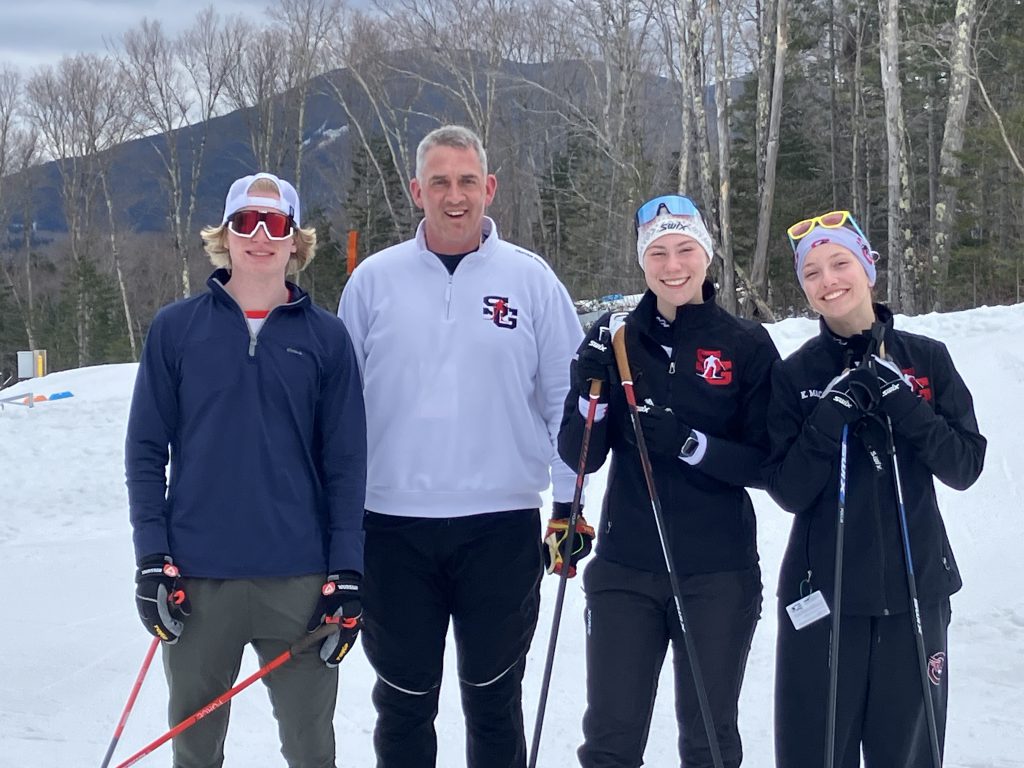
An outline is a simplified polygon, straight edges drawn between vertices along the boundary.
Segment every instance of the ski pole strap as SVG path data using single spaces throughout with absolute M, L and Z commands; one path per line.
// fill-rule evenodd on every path
M 877 355 L 884 358 L 885 354 L 884 349 L 884 339 L 886 328 L 885 324 L 876 320 L 872 325 L 870 329 L 870 341 L 864 356 L 864 362 L 870 362 L 872 355 Z

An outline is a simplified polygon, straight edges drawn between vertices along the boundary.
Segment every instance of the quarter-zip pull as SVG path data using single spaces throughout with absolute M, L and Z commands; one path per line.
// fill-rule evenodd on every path
M 248 355 L 254 358 L 258 337 L 250 331 L 250 340 L 248 350 Z
M 672 360 L 669 367 L 668 372 L 671 375 L 675 373 L 675 369 L 676 367 L 675 362 L 676 361 Z
M 449 275 L 446 287 L 445 296 L 445 320 L 451 320 L 451 301 L 452 293 L 453 275 Z

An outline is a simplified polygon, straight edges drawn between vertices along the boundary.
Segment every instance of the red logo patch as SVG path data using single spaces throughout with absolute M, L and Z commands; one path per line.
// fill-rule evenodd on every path
M 721 350 L 709 350 L 698 348 L 696 362 L 696 373 L 709 384 L 716 386 L 724 386 L 732 383 L 732 361 L 723 359 Z
M 932 398 L 932 394 L 929 377 L 925 376 L 918 377 L 913 368 L 905 368 L 901 370 L 911 386 L 913 392 L 917 394 L 927 401 L 931 402 Z

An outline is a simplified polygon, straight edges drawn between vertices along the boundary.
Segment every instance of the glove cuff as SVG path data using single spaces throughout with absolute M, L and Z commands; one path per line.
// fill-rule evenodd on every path
M 338 571 L 333 571 L 328 574 L 325 581 L 330 582 L 335 582 L 353 584 L 361 586 L 363 579 L 363 575 L 357 571 L 349 570 L 342 570 Z
M 155 565 L 170 564 L 174 563 L 173 559 L 169 554 L 161 553 L 157 553 L 142 557 L 137 559 L 137 567 L 140 568 L 153 566 Z
M 137 584 L 146 579 L 155 577 L 164 576 L 171 578 L 177 578 L 180 574 L 170 555 L 157 554 L 145 557 L 140 560 L 136 571 L 135 580 Z

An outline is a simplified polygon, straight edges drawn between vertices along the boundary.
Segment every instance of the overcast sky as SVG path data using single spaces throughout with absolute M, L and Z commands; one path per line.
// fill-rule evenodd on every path
M 72 55 L 78 52 L 102 52 L 106 50 L 106 41 L 119 39 L 123 32 L 145 18 L 160 21 L 170 36 L 191 24 L 199 10 L 210 4 L 210 0 L 0 0 L 0 65 L 11 64 L 27 75 L 33 68 L 43 64 L 54 64 L 64 55 Z M 221 15 L 231 15 L 241 11 L 261 13 L 266 3 L 259 0 L 217 0 L 215 6 Z

